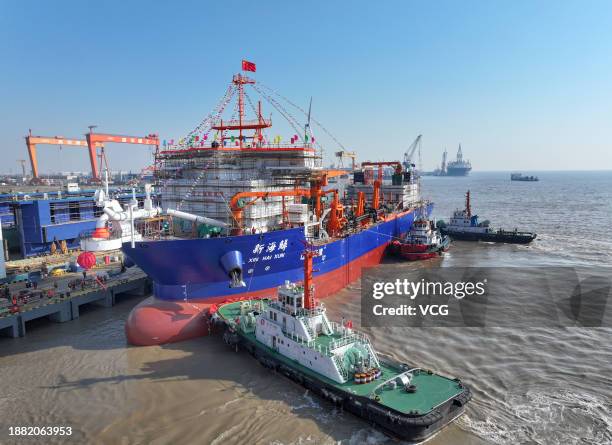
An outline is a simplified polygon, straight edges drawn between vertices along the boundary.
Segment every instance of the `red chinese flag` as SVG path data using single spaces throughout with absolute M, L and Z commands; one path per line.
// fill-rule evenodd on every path
M 248 61 L 246 60 L 242 60 L 242 69 L 243 71 L 247 71 L 256 72 L 256 64 Z

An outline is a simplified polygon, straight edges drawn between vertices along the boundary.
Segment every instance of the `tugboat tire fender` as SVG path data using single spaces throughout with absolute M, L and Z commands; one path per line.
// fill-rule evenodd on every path
M 320 392 L 323 396 L 324 397 L 329 400 L 333 403 L 338 406 L 342 405 L 344 398 L 324 388 L 320 388 Z

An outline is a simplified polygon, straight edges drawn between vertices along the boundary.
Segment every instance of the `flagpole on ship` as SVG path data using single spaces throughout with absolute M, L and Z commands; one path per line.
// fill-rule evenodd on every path
M 244 98 L 243 83 L 247 83 L 242 81 L 242 75 L 238 75 L 240 76 L 238 84 L 239 93 L 238 97 L 239 119 L 239 146 L 241 150 L 243 147 L 243 135 L 242 131 L 244 111 Z M 241 66 L 243 72 L 249 71 L 256 72 L 256 67 L 255 63 L 250 62 L 244 59 L 243 58 Z M 243 76 L 247 79 L 249 78 L 246 75 Z

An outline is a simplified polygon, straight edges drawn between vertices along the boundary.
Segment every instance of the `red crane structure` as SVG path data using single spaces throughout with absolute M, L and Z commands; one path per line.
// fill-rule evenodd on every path
M 220 141 L 221 149 L 225 146 L 224 141 L 231 138 L 225 136 L 225 131 L 230 131 L 239 130 L 238 140 L 236 143 L 240 149 L 245 148 L 244 143 L 247 138 L 252 140 L 252 146 L 255 147 L 261 144 L 263 140 L 262 130 L 272 126 L 271 119 L 267 120 L 263 118 L 261 110 L 261 102 L 258 102 L 257 116 L 257 120 L 247 121 L 244 118 L 244 85 L 255 84 L 254 80 L 240 74 L 233 76 L 232 82 L 238 88 L 238 120 L 234 120 L 226 121 L 220 120 L 219 124 L 212 126 L 212 129 L 219 131 L 221 136 Z M 255 130 L 254 135 L 248 137 L 243 134 L 243 130 Z
M 97 157 L 97 148 L 104 148 L 105 143 L 123 143 L 147 145 L 155 145 L 157 151 L 159 148 L 159 138 L 155 133 L 144 137 L 94 133 L 93 130 L 96 127 L 90 126 L 90 132 L 86 134 L 86 139 L 67 138 L 60 136 L 34 136 L 30 130 L 28 136 L 25 137 L 32 170 L 33 181 L 40 180 L 37 156 L 37 145 L 43 144 L 48 145 L 55 145 L 73 147 L 88 148 L 93 181 L 100 181 L 100 175 Z
M 67 138 L 60 136 L 33 136 L 31 130 L 29 130 L 29 134 L 25 137 L 32 171 L 33 181 L 39 180 L 39 172 L 37 156 L 37 145 L 41 144 L 50 145 L 57 145 L 61 146 L 86 148 L 88 145 L 86 140 L 71 138 Z
M 369 167 L 378 167 L 378 174 L 377 178 L 374 182 L 373 187 L 374 185 L 373 193 L 372 202 L 372 206 L 376 211 L 380 206 L 380 189 L 382 185 L 383 181 L 383 166 L 395 166 L 395 174 L 402 174 L 402 166 L 401 162 L 397 161 L 372 162 L 366 161 L 361 164 L 362 168 Z M 364 177 L 366 183 L 369 183 L 368 170 L 366 170 Z
M 369 167 L 373 167 L 378 166 L 378 178 L 381 182 L 383 179 L 383 166 L 395 166 L 395 173 L 399 175 L 402 171 L 402 166 L 401 162 L 397 161 L 391 161 L 373 162 L 368 161 L 360 163 L 362 168 Z M 367 174 L 366 177 L 367 180 Z
M 121 143 L 147 145 L 152 145 L 156 147 L 156 154 L 159 149 L 159 138 L 157 134 L 150 134 L 144 137 L 134 136 L 97 133 L 93 133 L 94 126 L 90 126 L 90 132 L 86 134 L 86 139 L 89 152 L 92 174 L 92 180 L 96 181 L 100 181 L 100 176 L 96 153 L 97 147 L 104 147 L 105 143 Z

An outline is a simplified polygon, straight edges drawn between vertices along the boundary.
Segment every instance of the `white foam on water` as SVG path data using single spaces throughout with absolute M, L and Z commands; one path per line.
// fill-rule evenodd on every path
M 223 403 L 218 409 L 219 411 L 223 411 L 227 409 L 229 406 L 237 402 L 239 402 L 243 400 L 243 398 L 236 398 Z
M 292 411 L 304 409 L 321 409 L 321 407 L 319 403 L 312 396 L 308 390 L 307 389 L 303 395 L 302 394 L 302 399 L 304 403 L 297 405 L 292 405 L 291 407 Z
M 270 445 L 296 445 L 317 444 L 321 444 L 320 440 L 309 435 L 305 437 L 301 436 L 295 441 L 285 443 L 277 440 L 270 442 Z M 336 444 L 340 445 L 340 443 L 332 440 L 329 442 L 324 442 L 325 444 L 329 443 L 330 444 Z
M 351 436 L 348 441 L 348 445 L 378 445 L 384 443 L 388 443 L 390 440 L 390 438 L 379 431 L 369 428 L 356 430 Z
M 227 430 L 226 430 L 221 433 L 210 442 L 211 445 L 224 444 L 232 437 L 233 437 L 234 433 L 238 432 L 242 430 L 242 426 L 240 425 L 234 425 Z
M 612 404 L 601 396 L 570 391 L 550 393 L 539 390 L 510 396 L 506 403 L 496 406 L 494 411 L 485 414 L 484 418 L 474 418 L 472 413 L 459 419 L 458 425 L 484 439 L 499 444 L 533 443 L 540 444 L 595 444 L 612 443 Z

